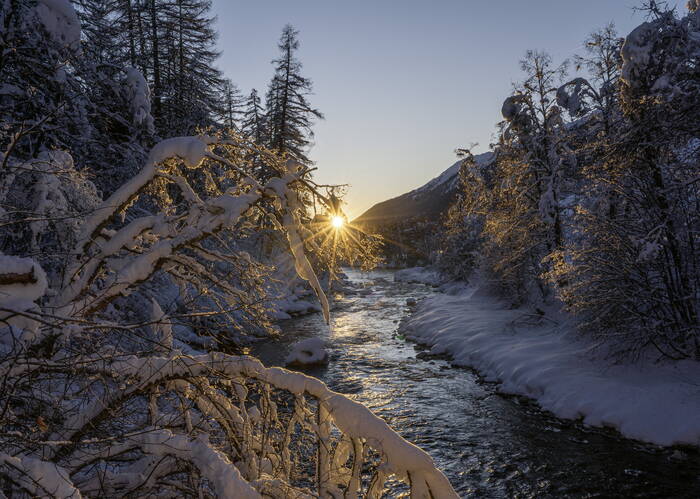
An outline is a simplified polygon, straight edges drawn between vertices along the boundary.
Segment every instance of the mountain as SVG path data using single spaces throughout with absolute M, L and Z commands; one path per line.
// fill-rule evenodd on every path
M 455 199 L 459 185 L 459 172 L 461 161 L 457 161 L 440 175 L 422 186 L 409 192 L 394 198 L 378 203 L 357 218 L 353 222 L 375 226 L 393 222 L 401 219 L 405 220 L 416 217 L 437 217 L 444 213 Z M 484 164 L 492 160 L 493 156 L 492 151 L 475 156 L 477 164 Z

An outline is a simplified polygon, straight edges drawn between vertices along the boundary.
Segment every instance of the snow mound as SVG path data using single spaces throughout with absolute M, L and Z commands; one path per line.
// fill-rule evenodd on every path
M 81 28 L 78 16 L 69 0 L 39 0 L 35 8 L 36 13 L 38 18 L 48 32 L 55 40 L 68 46 L 72 46 L 77 47 L 80 41 Z
M 6 255 L 0 253 L 0 302 L 23 301 L 33 302 L 41 297 L 45 294 L 47 287 L 47 280 L 46 275 L 41 266 L 32 259 Z
M 0 253 L 0 345 L 11 345 L 18 340 L 25 343 L 30 342 L 35 336 L 39 323 L 23 312 L 38 312 L 38 308 L 34 302 L 43 296 L 47 290 L 47 277 L 41 266 L 32 259 L 6 255 Z
M 571 327 L 549 325 L 541 319 L 539 326 L 524 326 L 525 313 L 521 310 L 508 310 L 506 306 L 493 298 L 472 290 L 455 296 L 437 295 L 420 302 L 416 313 L 401 327 L 406 337 L 432 347 L 431 354 L 451 354 L 455 365 L 472 367 L 491 381 L 499 381 L 504 392 L 526 396 L 535 400 L 545 409 L 560 417 L 570 419 L 582 418 L 584 424 L 615 428 L 626 437 L 665 446 L 677 444 L 700 445 L 700 362 L 686 361 L 669 364 L 611 364 L 591 356 L 592 345 L 578 337 Z
M 394 275 L 394 280 L 397 282 L 416 283 L 420 283 L 432 286 L 440 286 L 445 280 L 441 274 L 437 271 L 422 267 L 415 267 L 413 268 L 404 269 L 397 271 Z
M 147 130 L 152 131 L 154 125 L 151 113 L 151 94 L 146 80 L 140 71 L 132 67 L 126 69 L 126 77 L 124 82 L 127 94 L 127 99 L 131 106 L 134 124 L 139 125 L 143 125 Z
M 325 343 L 319 338 L 310 338 L 293 344 L 292 350 L 287 357 L 285 362 L 287 366 L 297 367 L 306 366 L 322 365 L 328 363 L 328 354 L 325 349 Z

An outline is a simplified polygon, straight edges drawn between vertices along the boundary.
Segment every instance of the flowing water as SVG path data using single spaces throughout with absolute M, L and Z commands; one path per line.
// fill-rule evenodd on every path
M 330 333 L 319 314 L 283 321 L 283 336 L 276 342 L 263 344 L 254 351 L 267 365 L 282 365 L 291 343 L 303 338 L 319 335 L 329 343 L 330 362 L 327 367 L 310 369 L 305 372 L 323 380 L 333 389 L 367 405 L 404 437 L 427 451 L 448 477 L 461 496 L 494 497 L 684 497 L 700 498 L 700 454 L 695 449 L 659 449 L 621 438 L 614 431 L 589 428 L 575 422 L 560 420 L 524 399 L 499 394 L 497 385 L 484 382 L 473 371 L 452 367 L 447 360 L 430 358 L 420 348 L 397 335 L 398 323 L 411 312 L 406 305 L 408 299 L 419 300 L 434 293 L 431 288 L 418 284 L 395 283 L 391 271 L 364 273 L 348 270 L 348 277 L 360 288 L 357 294 L 336 297 Z

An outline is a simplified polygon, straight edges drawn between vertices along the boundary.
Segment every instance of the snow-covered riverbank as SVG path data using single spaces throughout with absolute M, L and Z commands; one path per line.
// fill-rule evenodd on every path
M 613 364 L 601 357 L 601 352 L 577 336 L 570 325 L 557 324 L 520 310 L 510 310 L 498 300 L 471 288 L 453 295 L 441 294 L 429 298 L 420 303 L 414 315 L 403 324 L 402 329 L 406 337 L 430 347 L 433 354 L 450 354 L 455 365 L 474 368 L 489 380 L 500 382 L 504 392 L 526 396 L 535 400 L 544 408 L 563 418 L 581 418 L 586 425 L 614 427 L 627 437 L 661 445 L 685 444 L 700 445 L 700 363 L 688 361 L 671 365 L 651 364 Z

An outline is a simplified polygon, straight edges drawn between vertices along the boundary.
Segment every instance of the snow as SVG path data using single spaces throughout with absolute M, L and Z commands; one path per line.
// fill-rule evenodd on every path
M 587 425 L 615 428 L 626 437 L 665 446 L 676 444 L 700 445 L 700 363 L 691 361 L 662 364 L 641 361 L 636 364 L 613 364 L 601 356 L 592 343 L 580 337 L 567 322 L 557 325 L 535 314 L 527 316 L 525 310 L 510 310 L 496 299 L 473 287 L 454 296 L 440 294 L 422 301 L 413 316 L 402 325 L 403 333 L 409 338 L 431 347 L 431 354 L 451 354 L 454 365 L 475 368 L 488 380 L 500 382 L 502 391 L 535 399 L 545 409 L 562 418 L 580 419 Z M 524 324 L 533 317 L 540 319 L 538 326 Z
M 80 493 L 72 484 L 66 470 L 51 462 L 44 461 L 28 456 L 12 456 L 0 452 L 0 463 L 7 465 L 11 471 L 10 475 L 17 475 L 13 479 L 33 496 L 46 497 L 48 493 L 53 497 L 69 499 L 77 499 L 82 497 Z
M 557 99 L 557 104 L 568 111 L 571 116 L 578 116 L 582 109 L 583 105 L 581 96 L 583 88 L 587 85 L 587 81 L 583 78 L 576 78 L 559 88 L 556 95 Z M 570 94 L 567 89 L 572 86 Z
M 207 155 L 209 151 L 209 146 L 215 142 L 211 137 L 205 136 L 197 137 L 176 137 L 163 140 L 153 147 L 149 155 L 148 165 L 156 165 L 170 158 L 180 157 L 189 168 L 196 168 Z
M 39 325 L 37 321 L 22 313 L 32 311 L 38 311 L 38 307 L 34 302 L 43 296 L 46 292 L 48 287 L 46 274 L 40 265 L 32 259 L 6 255 L 0 253 L 0 278 L 7 278 L 8 283 L 0 285 L 0 308 L 8 311 L 0 311 L 0 345 L 7 345 L 11 346 L 18 340 L 23 343 L 27 344 L 35 338 Z M 12 281 L 27 281 L 25 282 L 10 282 Z
M 458 176 L 460 168 L 462 162 L 458 161 L 438 176 L 439 177 L 434 178 L 423 186 L 419 188 L 414 190 L 411 194 L 416 195 L 420 193 L 431 191 L 433 189 L 449 182 L 453 180 Z
M 260 496 L 242 476 L 238 470 L 225 455 L 211 446 L 206 435 L 202 434 L 197 438 L 191 439 L 184 435 L 176 435 L 168 430 L 155 430 L 142 433 L 131 438 L 143 446 L 144 451 L 155 456 L 173 456 L 193 462 L 199 470 L 213 485 L 218 497 L 234 499 L 253 498 L 260 498 Z
M 39 0 L 35 9 L 38 18 L 50 35 L 57 41 L 71 47 L 77 47 L 80 41 L 81 28 L 78 16 L 69 0 Z
M 449 184 L 450 189 L 459 179 L 459 174 L 462 163 L 462 160 L 455 163 L 437 177 L 434 178 L 421 187 L 410 192 L 410 195 L 415 198 L 424 193 L 429 192 L 441 186 Z M 474 159 L 477 165 L 482 166 L 491 162 L 494 157 L 494 153 L 489 151 L 481 154 L 475 155 Z
M 152 385 L 181 376 L 188 378 L 214 373 L 233 379 L 242 376 L 254 378 L 296 395 L 307 393 L 319 400 L 327 410 L 339 430 L 349 437 L 363 439 L 382 454 L 385 469 L 402 477 L 409 476 L 413 490 L 418 491 L 427 486 L 435 498 L 450 498 L 457 497 L 448 480 L 435 466 L 429 455 L 404 439 L 365 406 L 331 390 L 320 380 L 280 368 L 265 368 L 259 360 L 244 356 L 237 357 L 215 352 L 202 355 L 140 358 L 135 356 L 121 358 L 109 364 L 109 370 L 122 377 L 128 377 L 133 381 L 125 392 L 112 395 L 118 397 L 142 390 L 145 386 Z M 237 477 L 223 455 L 206 445 L 201 445 L 181 435 L 172 435 L 167 429 L 159 432 L 147 432 L 140 443 L 155 445 L 147 451 L 156 455 L 168 454 L 193 460 L 207 478 L 214 481 L 214 477 L 221 473 L 215 484 L 218 492 L 225 479 L 237 482 Z M 67 440 L 104 409 L 110 400 L 97 399 L 88 404 L 82 412 L 67 421 L 65 433 L 53 436 L 53 440 Z M 206 463 L 213 467 L 210 473 L 199 465 Z
M 39 264 L 32 259 L 6 255 L 0 253 L 0 275 L 7 274 L 30 275 L 30 282 L 7 284 L 0 284 L 0 303 L 11 301 L 27 301 L 32 302 L 37 300 L 45 294 L 47 287 L 47 279 L 45 273 Z
M 330 306 L 326 295 L 322 288 L 317 276 L 313 268 L 306 255 L 303 242 L 297 230 L 298 224 L 290 211 L 292 212 L 298 209 L 299 201 L 295 192 L 287 190 L 284 198 L 288 206 L 288 212 L 283 217 L 284 226 L 292 256 L 293 254 L 295 268 L 298 276 L 308 282 L 316 294 L 321 305 L 324 318 L 328 325 L 330 322 Z
M 632 85 L 635 80 L 642 74 L 650 62 L 653 45 L 654 31 L 656 26 L 650 22 L 645 22 L 640 25 L 631 32 L 627 37 L 622 48 L 621 54 L 623 61 L 621 72 L 621 77 L 628 85 Z
M 434 286 L 439 286 L 445 282 L 445 278 L 437 271 L 422 267 L 415 267 L 413 268 L 403 269 L 396 272 L 394 278 L 396 282 L 419 283 Z
M 126 205 L 137 195 L 139 191 L 153 179 L 157 172 L 157 166 L 162 162 L 170 158 L 180 157 L 188 167 L 194 168 L 207 156 L 209 147 L 214 141 L 211 137 L 201 136 L 197 137 L 176 137 L 164 140 L 155 145 L 151 150 L 145 167 L 135 176 L 119 188 L 106 200 L 94 212 L 87 220 L 82 228 L 80 240 L 75 249 L 75 254 L 82 254 L 96 232 L 113 214 L 121 209 Z M 69 271 L 67 277 L 71 278 L 73 273 Z
M 296 295 L 290 295 L 273 302 L 273 308 L 270 313 L 272 318 L 276 320 L 285 320 L 296 316 L 305 315 L 318 312 L 322 312 L 321 306 L 303 299 L 299 299 Z
M 146 80 L 140 71 L 132 67 L 126 69 L 126 74 L 125 85 L 127 93 L 127 100 L 130 102 L 134 123 L 138 125 L 144 125 L 148 131 L 152 131 L 154 126 L 153 119 L 151 115 L 151 94 Z
M 512 121 L 517 117 L 521 110 L 521 106 L 522 96 L 511 96 L 506 99 L 503 104 L 501 112 L 503 117 L 508 121 Z
M 153 322 L 153 329 L 155 340 L 158 344 L 158 350 L 167 352 L 173 348 L 173 330 L 172 326 L 159 304 L 155 299 L 152 299 L 152 314 L 151 319 Z
M 319 338 L 314 337 L 300 341 L 294 344 L 291 351 L 287 357 L 285 363 L 289 366 L 309 366 L 326 364 L 328 360 L 328 354 L 325 349 L 325 342 Z

